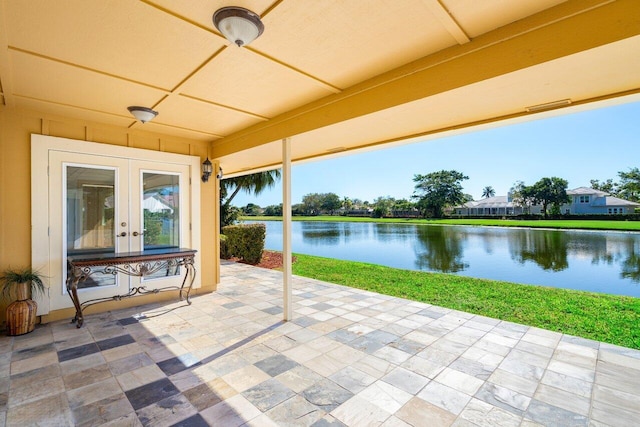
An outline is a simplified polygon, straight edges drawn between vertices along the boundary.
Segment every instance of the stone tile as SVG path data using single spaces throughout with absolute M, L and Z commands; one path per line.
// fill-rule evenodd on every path
M 549 370 L 548 369 L 539 383 L 542 384 L 554 387 L 558 389 L 563 390 L 582 397 L 588 398 L 592 396 L 593 383 L 585 381 Z
M 589 426 L 588 418 L 586 417 L 537 400 L 533 399 L 524 415 L 525 419 L 529 419 L 544 425 L 575 426 Z
M 79 407 L 72 410 L 74 420 L 74 424 L 78 426 L 101 425 L 124 417 L 133 412 L 133 408 L 124 394 L 120 393 L 108 397 L 89 404 L 84 406 Z
M 168 359 L 162 361 L 157 363 L 158 367 L 168 376 L 175 374 L 184 370 L 198 366 L 202 363 L 190 353 L 187 353 L 180 356 Z
M 534 396 L 535 399 L 541 402 L 547 403 L 572 412 L 588 417 L 590 408 L 590 398 L 581 396 L 559 389 L 544 384 L 540 384 Z
M 197 414 L 196 410 L 187 399 L 186 397 L 180 394 L 176 394 L 165 398 L 155 403 L 140 409 L 136 411 L 139 419 L 143 425 L 150 426 L 172 426 L 189 418 Z
M 139 353 L 120 359 L 108 363 L 108 365 L 113 375 L 117 376 L 127 372 L 133 371 L 140 368 L 150 365 L 154 363 L 145 353 Z
M 436 377 L 447 366 L 442 364 L 434 363 L 417 356 L 414 356 L 405 362 L 401 364 L 401 367 L 414 372 L 427 378 L 432 379 Z
M 94 403 L 109 397 L 122 394 L 122 390 L 115 379 L 111 377 L 102 381 L 93 383 L 77 389 L 67 391 L 69 406 L 72 410 Z
M 302 364 L 311 369 L 324 377 L 328 377 L 347 366 L 349 363 L 341 362 L 327 355 L 323 354 Z
M 306 344 L 302 344 L 289 349 L 282 352 L 282 356 L 283 355 L 299 363 L 304 363 L 316 357 L 320 356 L 323 353 L 310 347 Z
M 475 394 L 483 384 L 484 382 L 468 374 L 449 368 L 445 368 L 435 379 L 436 382 L 447 386 L 453 389 L 471 396 Z
M 389 344 L 390 346 L 409 354 L 414 355 L 425 349 L 425 345 L 417 342 L 410 339 L 404 338 L 400 338 Z
M 401 420 L 393 415 L 387 419 L 381 426 L 382 427 L 412 427 L 411 425 Z
M 264 412 L 276 406 L 286 400 L 294 396 L 296 393 L 291 390 L 275 379 L 271 378 L 242 392 L 242 395 L 257 408 Z
M 123 346 L 130 344 L 135 343 L 134 338 L 128 334 L 118 336 L 99 341 L 96 342 L 96 345 L 99 347 L 100 351 L 104 351 L 118 347 Z
M 523 378 L 538 381 L 542 378 L 544 372 L 544 368 L 523 362 L 523 361 L 510 358 L 505 358 L 503 362 L 500 364 L 499 368 L 503 370 L 517 375 Z
M 11 426 L 33 426 L 40 425 L 44 426 L 48 425 L 53 426 L 69 426 L 74 424 L 73 417 L 64 392 L 57 394 L 50 394 L 45 398 L 15 407 L 7 409 L 6 421 L 6 425 Z
M 495 406 L 504 409 L 517 415 L 522 416 L 524 412 L 528 407 L 531 401 L 531 397 L 526 396 L 504 387 L 488 382 L 486 382 L 474 396 L 478 399 Z
M 56 364 L 52 364 L 29 371 L 14 375 L 10 377 L 5 377 L 0 380 L 1 387 L 0 388 L 1 392 L 8 392 L 10 387 L 14 389 L 19 389 L 31 386 L 34 383 L 39 383 L 61 376 L 61 371 L 60 366 Z
M 187 418 L 172 425 L 172 427 L 209 427 L 209 423 L 207 423 L 203 417 L 199 414 L 195 414 Z
M 471 396 L 467 394 L 463 393 L 436 381 L 432 381 L 423 388 L 417 395 L 421 399 L 456 415 L 460 414 L 460 413 L 470 400 Z
M 417 397 L 413 397 L 397 412 L 393 415 L 412 426 L 427 426 L 431 427 L 448 426 L 452 425 L 456 418 L 456 415 L 429 403 Z
M 591 411 L 591 417 L 592 423 L 597 422 L 607 426 L 634 426 L 638 424 L 638 413 L 627 408 L 622 408 L 604 403 L 596 400 L 593 403 Z M 634 408 L 638 405 L 635 405 L 631 408 Z
M 593 382 L 595 378 L 595 373 L 594 369 L 590 369 L 572 365 L 564 362 L 560 362 L 555 360 L 551 360 L 549 364 L 547 369 L 558 373 L 566 375 L 570 377 L 589 382 Z
M 107 364 L 103 364 L 88 369 L 86 370 L 70 374 L 63 377 L 64 384 L 67 390 L 70 390 L 78 388 L 104 380 L 113 376 Z
M 524 378 L 522 376 L 497 368 L 489 378 L 488 382 L 501 386 L 527 396 L 532 397 L 540 383 L 536 380 Z
M 244 424 L 261 415 L 261 412 L 243 396 L 239 394 L 230 398 L 200 412 L 200 415 L 211 425 L 218 425 L 228 427 L 236 427 Z
M 321 422 L 326 413 L 325 411 L 319 408 L 300 396 L 296 395 L 273 408 L 264 414 L 276 425 L 281 426 L 302 427 L 313 425 L 313 426 L 332 425 L 338 426 L 341 424 L 326 424 Z M 256 424 L 256 427 L 262 427 L 266 424 Z
M 640 395 L 628 393 L 598 384 L 595 384 L 593 392 L 593 399 L 598 402 L 615 407 L 621 408 L 638 414 L 638 419 L 640 419 Z
M 476 378 L 484 381 L 488 379 L 495 370 L 496 368 L 490 365 L 485 364 L 481 362 L 468 359 L 460 357 L 449 365 L 450 369 L 451 368 L 470 375 Z
M 18 350 L 14 350 L 11 355 L 11 361 L 13 362 L 22 360 L 53 352 L 56 352 L 56 348 L 52 342 L 47 342 L 42 344 L 31 347 L 25 348 Z
M 63 350 L 57 351 L 58 361 L 63 362 L 85 356 L 90 354 L 99 352 L 100 350 L 95 342 L 76 347 L 70 348 Z
M 153 364 L 131 371 L 126 372 L 123 374 L 115 376 L 123 391 L 131 390 L 153 382 L 159 380 L 166 378 L 166 375 L 161 371 L 157 365 Z
M 294 368 L 300 365 L 298 363 L 281 354 L 277 354 L 255 363 L 254 365 L 262 370 L 268 374 L 272 377 L 276 376 L 286 371 Z
M 78 372 L 100 365 L 107 363 L 101 353 L 94 353 L 80 358 L 79 358 L 60 363 L 60 369 L 63 375 L 68 375 L 73 373 Z
M 377 379 L 369 375 L 350 366 L 348 366 L 329 377 L 331 380 L 352 393 L 357 393 L 364 389 L 371 384 Z
M 393 364 L 399 365 L 409 359 L 412 355 L 403 351 L 399 350 L 395 348 L 390 345 L 386 345 L 372 354 L 381 359 L 386 360 Z
M 171 381 L 165 378 L 155 381 L 125 392 L 126 395 L 135 411 L 158 402 L 169 397 L 179 394 L 179 390 L 171 383 Z
M 408 401 L 414 396 L 384 381 L 380 380 L 371 385 L 361 392 L 356 395 L 381 408 L 387 412 L 392 414 L 398 410 Z
M 203 383 L 187 390 L 182 393 L 196 409 L 196 410 L 201 411 L 217 404 L 225 398 L 217 394 L 207 383 Z
M 315 383 L 321 380 L 323 377 L 315 372 L 304 366 L 298 366 L 281 374 L 275 377 L 275 378 L 283 384 L 297 393 L 299 393 L 313 385 Z
M 322 379 L 310 387 L 304 390 L 301 394 L 306 400 L 326 412 L 330 412 L 337 407 L 353 396 L 353 393 L 333 382 L 328 379 Z
M 496 407 L 488 403 L 473 398 L 464 409 L 459 416 L 458 420 L 465 420 L 471 423 L 471 426 L 490 427 L 500 426 L 507 427 L 516 427 L 521 426 L 521 417 L 512 413 Z
M 262 370 L 253 365 L 248 365 L 221 377 L 225 382 L 239 392 L 242 392 L 263 382 L 269 379 L 271 377 Z
M 390 414 L 374 404 L 358 396 L 354 396 L 334 410 L 330 414 L 345 425 L 352 427 L 366 427 L 380 425 L 390 417 Z
M 46 366 L 53 364 L 58 363 L 58 356 L 54 350 L 37 355 L 36 356 L 25 359 L 10 362 L 10 371 L 11 375 L 14 375 L 30 371 L 41 367 Z
M 398 367 L 382 378 L 382 380 L 404 391 L 414 395 L 418 393 L 430 380 L 423 376 L 401 367 Z
M 8 394 L 8 399 L 6 402 L 8 408 L 12 408 L 42 399 L 48 396 L 63 393 L 65 389 L 64 383 L 62 378 L 58 376 L 54 376 L 39 382 L 31 382 L 18 388 L 11 387 Z

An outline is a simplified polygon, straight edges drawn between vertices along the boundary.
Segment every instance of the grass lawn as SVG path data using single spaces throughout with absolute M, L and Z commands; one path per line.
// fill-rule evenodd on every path
M 500 319 L 636 349 L 640 349 L 640 298 L 618 296 L 519 284 L 436 273 L 430 273 L 397 269 L 370 264 L 296 254 L 297 261 L 293 265 L 293 274 L 371 291 Z
M 612 230 L 621 231 L 640 231 L 640 221 L 583 220 L 536 220 L 482 219 L 422 219 L 388 218 L 352 217 L 338 216 L 293 216 L 292 221 L 321 221 L 344 222 L 365 222 L 388 223 L 420 224 L 443 225 L 499 226 L 504 227 L 519 227 L 542 228 L 569 229 Z M 243 220 L 252 221 L 281 221 L 282 217 L 252 216 L 242 217 Z

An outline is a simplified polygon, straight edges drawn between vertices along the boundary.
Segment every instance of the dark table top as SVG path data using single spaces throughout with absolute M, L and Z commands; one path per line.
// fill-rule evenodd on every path
M 67 259 L 70 264 L 111 263 L 121 263 L 141 261 L 152 259 L 166 259 L 192 256 L 198 251 L 188 248 L 161 248 L 142 251 L 113 253 L 114 252 L 102 253 L 87 253 L 68 256 Z

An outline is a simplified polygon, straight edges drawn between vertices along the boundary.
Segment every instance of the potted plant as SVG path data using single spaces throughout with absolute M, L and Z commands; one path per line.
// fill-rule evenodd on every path
M 16 299 L 6 308 L 7 335 L 20 335 L 28 333 L 34 330 L 37 310 L 37 303 L 31 299 L 32 294 L 40 293 L 44 293 L 45 287 L 41 275 L 35 270 L 30 267 L 16 269 L 10 268 L 3 271 L 0 276 L 0 293 L 4 299 L 11 300 L 15 297 Z

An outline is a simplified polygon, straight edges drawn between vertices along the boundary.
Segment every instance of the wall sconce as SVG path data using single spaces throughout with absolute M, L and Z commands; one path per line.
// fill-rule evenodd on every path
M 247 9 L 240 7 L 232 7 L 223 7 L 215 12 L 212 19 L 215 26 L 222 34 L 225 38 L 239 47 L 246 46 L 262 34 L 264 30 L 264 26 L 260 19 L 259 15 Z
M 158 112 L 146 107 L 136 106 L 131 106 L 127 108 L 132 115 L 138 120 L 144 124 L 145 123 L 151 120 L 157 116 Z
M 207 157 L 205 161 L 202 164 L 202 181 L 204 182 L 208 182 L 210 175 L 212 174 L 213 168 L 211 161 Z

